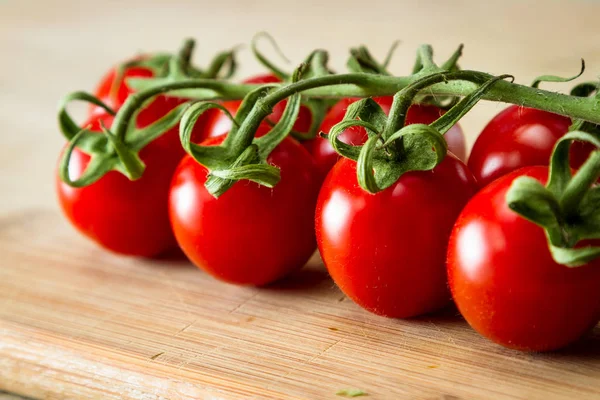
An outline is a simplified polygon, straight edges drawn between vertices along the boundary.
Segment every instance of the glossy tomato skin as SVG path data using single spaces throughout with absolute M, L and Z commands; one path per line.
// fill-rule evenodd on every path
M 110 69 L 99 82 L 94 95 L 115 110 L 120 109 L 127 99 L 135 91 L 126 84 L 127 78 L 150 78 L 155 75 L 151 69 L 142 67 L 129 67 L 124 70 L 123 75 L 115 91 L 112 88 L 117 78 L 117 72 L 116 68 Z M 164 95 L 154 96 L 152 101 L 143 108 L 138 114 L 137 123 L 137 128 L 144 128 L 153 123 L 165 115 L 174 108 L 190 100 L 188 99 Z M 207 125 L 215 116 L 217 112 L 211 109 L 201 115 L 194 127 L 192 135 L 192 141 L 197 142 L 203 141 L 208 135 Z M 90 117 L 99 114 L 107 113 L 104 109 L 95 105 L 91 104 L 89 112 Z M 166 136 L 178 136 L 179 124 L 170 130 Z
M 320 137 L 311 140 L 307 144 L 307 148 L 315 160 L 319 169 L 320 175 L 323 179 L 339 159 L 340 157 L 335 151 L 328 140 Z M 431 105 L 424 105 L 414 104 L 409 109 L 406 120 L 406 125 L 418 123 L 429 124 L 437 119 L 443 114 L 443 110 Z M 335 104 L 328 112 L 319 130 L 328 134 L 334 125 L 340 122 L 343 118 L 349 105 L 358 100 L 353 98 L 346 98 Z M 462 160 L 466 160 L 466 147 L 464 135 L 458 124 L 454 126 L 444 135 L 449 147 L 449 151 L 453 153 L 456 157 Z M 368 137 L 366 131 L 360 127 L 350 127 L 340 134 L 339 139 L 345 143 L 355 145 L 360 145 L 366 142 Z M 374 99 L 388 115 L 393 101 L 393 97 L 387 96 L 374 98 Z
M 207 127 L 207 137 L 217 137 L 228 133 L 232 125 L 231 120 L 223 112 L 217 112 L 212 118 Z M 310 130 L 312 119 L 312 114 L 308 108 L 302 106 L 299 111 L 298 117 L 293 127 L 294 131 L 302 133 Z M 260 75 L 244 80 L 243 83 L 254 84 L 279 83 L 282 80 L 271 74 Z M 287 101 L 283 100 L 275 105 L 272 112 L 267 118 L 273 123 L 277 123 L 283 115 Z M 222 104 L 234 117 L 242 102 L 241 100 L 233 100 L 231 101 L 224 101 Z
M 506 347 L 528 351 L 546 351 L 560 348 L 576 340 L 599 322 L 600 313 L 600 261 L 594 261 L 586 266 L 570 268 L 555 263 L 550 254 L 544 232 L 540 227 L 524 219 L 508 208 L 505 201 L 506 193 L 513 180 L 520 176 L 530 176 L 545 184 L 548 174 L 548 167 L 534 166 L 515 171 L 493 182 L 471 199 L 458 218 L 449 242 L 448 257 L 448 278 L 453 297 L 461 313 L 472 327 L 482 335 Z
M 321 255 L 330 274 L 341 290 L 349 297 L 367 310 L 386 317 L 406 318 L 434 311 L 443 307 L 450 302 L 445 269 L 445 260 L 448 238 L 456 217 L 476 189 L 475 181 L 465 165 L 449 154 L 443 162 L 432 171 L 407 172 L 392 186 L 376 194 L 370 194 L 359 187 L 356 175 L 356 163 L 348 158 L 338 161 L 323 184 L 318 200 L 316 214 L 316 227 L 317 241 Z
M 543 165 L 548 165 L 554 145 L 568 130 L 571 123 L 569 118 L 536 109 L 522 107 L 514 105 L 507 108 L 494 117 L 483 130 L 475 142 L 468 161 L 468 165 L 482 188 L 494 180 L 513 171 L 526 166 Z M 588 158 L 591 147 L 576 142 L 572 147 L 571 158 L 572 167 L 577 168 Z
M 261 286 L 278 280 L 306 263 L 315 250 L 314 217 L 315 204 L 318 193 L 318 183 L 312 158 L 300 144 L 292 139 L 286 138 L 275 149 L 268 158 L 269 163 L 281 168 L 281 181 L 272 189 L 247 181 L 239 181 L 218 199 L 211 196 L 204 187 L 208 170 L 190 157 L 184 157 L 174 176 L 171 189 L 169 207 L 173 230 L 180 246 L 191 261 L 201 269 L 221 280 L 236 284 Z M 224 135 L 209 140 L 204 144 L 213 145 L 220 143 Z
M 143 176 L 134 182 L 119 173 L 112 170 L 94 184 L 81 188 L 70 187 L 57 176 L 56 185 L 59 202 L 64 214 L 79 231 L 105 248 L 115 252 L 133 256 L 152 257 L 160 255 L 177 247 L 169 222 L 167 208 L 169 187 L 173 173 L 184 153 L 178 143 L 165 136 L 152 142 L 139 153 L 146 166 Z M 71 179 L 76 179 L 81 176 L 91 157 L 76 148 L 72 154 L 69 166 Z M 100 119 L 109 127 L 112 122 L 112 116 L 98 114 L 90 119 L 85 125 L 89 125 L 91 130 L 100 131 Z

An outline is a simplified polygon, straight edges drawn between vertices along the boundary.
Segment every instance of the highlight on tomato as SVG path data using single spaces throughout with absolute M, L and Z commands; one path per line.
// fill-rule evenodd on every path
M 334 167 L 323 184 L 317 205 L 316 220 L 317 241 L 322 258 L 330 274 L 340 289 L 356 303 L 372 312 L 389 317 L 406 318 L 438 310 L 448 304 L 450 300 L 445 273 L 445 261 L 448 238 L 455 220 L 463 207 L 476 190 L 475 181 L 463 162 L 448 154 L 443 161 L 431 171 L 408 171 L 389 187 L 375 194 L 368 193 L 358 185 L 356 161 L 342 158 Z
M 59 113 L 59 125 L 68 142 L 60 156 L 56 185 L 60 206 L 67 217 L 76 228 L 105 248 L 123 254 L 146 257 L 154 257 L 177 248 L 168 217 L 167 201 L 172 175 L 185 152 L 179 139 L 178 130 L 179 119 L 187 106 L 186 99 L 165 95 L 151 96 L 145 91 L 131 103 L 138 108 L 123 110 L 134 90 L 129 85 L 127 78 L 159 78 L 174 74 L 180 76 L 207 77 L 217 74 L 232 62 L 233 52 L 224 52 L 216 56 L 208 72 L 202 72 L 190 64 L 194 41 L 187 40 L 177 55 L 151 55 L 139 57 L 110 70 L 101 81 L 94 96 L 83 92 L 74 92 L 64 98 Z M 67 104 L 75 99 L 90 102 L 89 119 L 80 128 L 66 112 Z M 193 133 L 195 140 L 201 139 L 207 130 L 199 123 Z M 112 125 L 118 121 L 118 125 L 113 133 Z
M 63 151 L 56 180 L 56 188 L 61 209 L 70 222 L 82 233 L 106 249 L 122 254 L 145 257 L 154 257 L 170 251 L 177 247 L 170 225 L 167 210 L 168 193 L 172 176 L 184 153 L 177 136 L 166 135 L 152 141 L 139 152 L 139 158 L 145 165 L 144 174 L 138 179 L 133 181 L 121 173 L 114 170 L 108 171 L 100 178 L 84 186 L 74 187 L 67 183 L 61 174 L 61 164 L 68 144 Z M 90 164 L 91 157 L 79 148 L 74 147 L 65 167 L 68 181 L 73 182 L 90 177 L 88 168 L 102 167 L 101 163 Z M 91 139 L 103 139 L 101 122 L 106 128 L 110 128 L 114 118 L 110 115 L 97 113 L 82 125 L 93 135 L 98 137 L 87 136 Z M 112 162 L 107 158 L 105 163 Z
M 184 252 L 196 266 L 220 280 L 235 284 L 262 286 L 278 280 L 304 265 L 315 251 L 314 212 L 319 186 L 313 159 L 297 141 L 287 137 L 295 123 L 300 109 L 300 94 L 289 97 L 284 113 L 278 123 L 272 128 L 259 120 L 245 121 L 255 100 L 266 93 L 262 88 L 246 97 L 237 112 L 236 120 L 242 122 L 240 126 L 233 125 L 231 133 L 208 139 L 200 145 L 191 144 L 190 138 L 195 119 L 212 106 L 226 113 L 226 108 L 217 104 L 196 104 L 187 111 L 182 123 L 183 144 L 190 155 L 183 159 L 174 176 L 169 197 L 170 218 L 177 241 Z
M 500 177 L 525 166 L 548 165 L 553 148 L 556 142 L 567 133 L 572 122 L 570 118 L 535 109 L 512 105 L 507 108 L 494 117 L 486 126 L 476 140 L 468 160 L 468 166 L 482 188 L 494 180 Z M 588 144 L 574 144 L 571 151 L 571 167 L 578 169 L 587 158 L 591 150 Z
M 444 136 L 455 124 L 496 81 L 505 77 L 495 78 L 483 84 L 430 125 L 420 124 L 406 125 L 403 119 L 410 105 L 404 97 L 414 96 L 423 87 L 444 79 L 443 73 L 428 79 L 417 81 L 394 96 L 391 115 L 401 116 L 396 119 L 387 117 L 381 106 L 373 99 L 362 99 L 350 105 L 344 119 L 332 128 L 328 138 L 332 147 L 345 158 L 337 162 L 322 185 L 318 201 L 315 222 L 318 246 L 323 260 L 331 276 L 341 290 L 356 303 L 374 313 L 388 317 L 407 318 L 435 311 L 447 305 L 450 300 L 445 269 L 446 252 L 449 235 L 456 218 L 469 199 L 476 191 L 476 182 L 464 163 L 447 151 L 448 146 Z M 351 146 L 337 138 L 350 127 L 362 127 L 368 134 L 367 142 L 361 146 Z
M 558 141 L 552 157 L 552 170 L 545 166 L 524 167 L 497 179 L 474 196 L 461 213 L 453 229 L 448 248 L 448 279 L 455 303 L 469 324 L 482 335 L 503 346 L 526 351 L 545 351 L 558 349 L 576 341 L 600 321 L 600 249 L 597 201 L 598 187 L 595 183 L 600 175 L 600 152 L 596 149 L 574 176 L 569 164 L 569 142 L 576 139 L 600 146 L 600 141 L 592 135 L 584 132 L 571 132 Z

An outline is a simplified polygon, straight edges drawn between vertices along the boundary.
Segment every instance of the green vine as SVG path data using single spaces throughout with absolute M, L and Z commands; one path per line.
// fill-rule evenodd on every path
M 461 44 L 440 67 L 434 60 L 432 46 L 419 46 L 412 76 L 392 76 L 388 67 L 396 42 L 383 62 L 378 62 L 364 46 L 351 49 L 348 65 L 350 73 L 336 74 L 327 67 L 328 52 L 315 49 L 291 75 L 279 69 L 257 49 L 258 38 L 269 39 L 277 52 L 285 59 L 282 52 L 271 37 L 264 33 L 255 36 L 251 47 L 258 60 L 284 83 L 260 85 L 232 83 L 226 80 L 235 70 L 235 49 L 219 53 L 205 71 L 191 65 L 194 41 L 186 40 L 178 54 L 143 57 L 118 67 L 116 81 L 121 82 L 125 70 L 133 65 L 152 69 L 154 78 L 129 78 L 126 83 L 135 90 L 118 111 L 86 92 L 71 93 L 61 103 L 58 115 L 59 126 L 68 143 L 59 167 L 60 178 L 70 186 L 81 187 L 92 184 L 110 171 L 118 171 L 134 181 L 143 175 L 145 166 L 138 154 L 141 149 L 179 123 L 182 147 L 196 160 L 208 169 L 207 190 L 217 198 L 239 180 L 249 180 L 268 187 L 276 185 L 280 178 L 280 170 L 267 162 L 269 155 L 289 134 L 301 139 L 314 138 L 332 100 L 351 97 L 362 98 L 349 106 L 344 119 L 324 135 L 338 153 L 357 162 L 357 181 L 367 192 L 376 193 L 389 187 L 406 172 L 431 170 L 445 159 L 447 148 L 443 135 L 481 99 L 516 104 L 570 117 L 573 121 L 572 130 L 557 143 L 551 159 L 549 180 L 546 186 L 531 178 L 521 177 L 514 181 L 507 195 L 508 207 L 545 229 L 552 255 L 557 262 L 569 266 L 583 265 L 600 256 L 600 246 L 578 246 L 582 240 L 600 239 L 600 188 L 595 184 L 600 177 L 600 150 L 594 150 L 584 165 L 573 175 L 569 166 L 569 149 L 573 141 L 584 141 L 600 148 L 600 98 L 598 82 L 586 82 L 576 85 L 569 95 L 538 89 L 540 82 L 567 82 L 581 76 L 585 65 L 582 59 L 581 73 L 569 78 L 547 75 L 537 78 L 531 86 L 515 84 L 509 75 L 494 76 L 480 71 L 461 70 L 457 64 L 464 48 Z M 232 130 L 219 146 L 208 146 L 191 143 L 192 130 L 199 117 L 209 109 L 219 109 L 232 119 Z M 67 105 L 73 101 L 86 101 L 103 109 L 115 118 L 110 128 L 103 126 L 100 134 L 78 126 L 67 111 Z M 156 96 L 166 94 L 190 99 L 144 129 L 136 129 L 137 115 L 144 106 Z M 419 124 L 404 126 L 408 109 L 414 102 L 429 101 L 449 109 L 444 115 L 429 125 Z M 72 181 L 68 168 L 72 153 L 76 148 L 90 155 L 92 159 L 81 177 Z M 363 127 L 369 137 L 363 146 L 354 146 L 341 141 L 338 135 L 351 126 Z M 284 100 L 288 102 L 281 119 L 263 137 L 255 137 L 258 127 L 266 122 L 275 105 Z M 301 106 L 310 108 L 313 120 L 309 133 L 292 132 Z M 220 104 L 209 101 L 244 99 L 234 117 Z M 395 96 L 388 117 L 372 96 Z

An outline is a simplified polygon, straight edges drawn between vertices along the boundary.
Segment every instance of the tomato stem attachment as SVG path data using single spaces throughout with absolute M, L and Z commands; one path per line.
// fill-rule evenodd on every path
M 418 92 L 429 85 L 434 84 L 451 76 L 460 77 L 468 70 L 454 73 L 439 73 L 427 76 L 403 89 L 395 95 L 388 119 L 381 109 L 366 113 L 356 112 L 361 105 L 367 106 L 369 101 L 363 101 L 348 113 L 343 122 L 347 124 L 353 121 L 350 118 L 363 116 L 367 122 L 369 138 L 360 151 L 357 161 L 357 179 L 360 186 L 371 194 L 384 190 L 393 184 L 406 172 L 432 170 L 446 157 L 447 147 L 443 134 L 468 112 L 494 84 L 510 76 L 506 75 L 495 77 L 482 84 L 479 88 L 464 98 L 447 113 L 429 125 L 419 124 L 404 126 L 404 120 L 412 101 Z M 337 137 L 342 129 L 336 125 L 333 130 L 332 145 L 336 148 Z M 377 104 L 370 100 L 371 108 L 378 108 Z M 379 147 L 375 146 L 380 140 L 384 142 Z
M 545 187 L 537 180 L 527 177 L 520 177 L 514 180 L 506 196 L 507 205 L 518 214 L 543 228 L 548 239 L 549 248 L 553 258 L 558 263 L 571 268 L 584 265 L 600 256 L 600 245 L 577 246 L 582 240 L 600 239 L 600 188 L 595 184 L 600 177 L 600 138 L 598 134 L 577 130 L 568 133 L 556 143 L 551 158 L 548 182 Z M 592 152 L 587 160 L 577 172 L 573 175 L 569 162 L 570 147 L 574 141 L 581 141 L 593 144 L 597 149 Z
M 255 133 L 262 122 L 272 111 L 273 104 L 267 103 L 262 104 L 262 99 L 268 96 L 269 91 L 275 89 L 270 85 L 265 85 L 248 94 L 242 103 L 235 118 L 222 106 L 216 103 L 196 103 L 184 114 L 180 126 L 180 135 L 184 149 L 197 161 L 206 167 L 210 171 L 205 186 L 208 192 L 215 197 L 219 197 L 239 180 L 249 180 L 268 187 L 273 187 L 280 179 L 279 169 L 267 163 L 267 159 L 276 146 L 290 134 L 299 112 L 301 98 L 300 93 L 293 94 L 289 99 L 280 121 L 264 136 L 256 138 Z M 210 108 L 216 108 L 227 113 L 228 117 L 233 120 L 233 126 L 223 143 L 218 146 L 199 145 L 191 143 L 191 134 L 194 125 L 200 115 Z M 305 71 L 306 65 L 302 64 L 293 74 L 292 81 L 294 82 L 300 79 Z

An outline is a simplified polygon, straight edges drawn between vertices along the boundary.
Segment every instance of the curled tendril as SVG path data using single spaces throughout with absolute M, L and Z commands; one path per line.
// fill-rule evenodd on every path
M 581 60 L 581 67 L 579 73 L 571 77 L 561 77 L 553 75 L 543 75 L 536 78 L 531 85 L 534 88 L 538 88 L 541 82 L 549 82 L 562 83 L 571 81 L 576 79 L 582 75 L 585 70 L 585 62 L 583 58 Z
M 290 62 L 281 49 L 273 37 L 268 33 L 263 31 L 256 34 L 251 41 L 251 48 L 253 53 L 260 63 L 273 73 L 275 75 L 282 80 L 287 80 L 290 78 L 290 74 L 284 71 L 276 66 L 266 57 L 259 51 L 257 46 L 259 39 L 264 38 L 268 40 L 276 52 L 286 63 Z
M 236 54 L 244 45 L 236 45 L 231 50 L 218 53 L 214 58 L 205 72 L 195 77 L 201 77 L 215 79 L 229 79 L 234 75 L 237 68 L 237 63 Z
M 61 132 L 67 140 L 72 140 L 74 136 L 80 132 L 81 128 L 72 118 L 68 113 L 67 108 L 70 103 L 74 101 L 83 101 L 100 107 L 113 116 L 117 113 L 108 105 L 95 96 L 89 93 L 81 91 L 77 91 L 69 94 L 62 99 L 59 105 L 58 121 Z
M 328 134 L 322 134 L 321 136 L 327 138 L 336 152 L 345 157 L 356 161 L 359 157 L 362 145 L 352 145 L 344 143 L 337 137 L 347 129 L 353 127 L 360 127 L 364 128 L 369 136 L 378 136 L 379 134 L 376 127 L 369 122 L 365 121 L 350 119 L 345 119 L 333 126 Z
M 221 166 L 223 158 L 228 158 L 226 149 L 222 146 L 205 146 L 196 144 L 192 142 L 192 137 L 195 125 L 199 117 L 210 109 L 218 109 L 224 113 L 232 122 L 232 126 L 237 127 L 238 123 L 228 110 L 222 104 L 211 102 L 195 102 L 190 105 L 181 118 L 179 130 L 180 138 L 184 150 L 196 160 L 210 169 Z
M 349 145 L 339 140 L 338 136 L 346 129 L 353 127 L 360 127 L 364 128 L 369 136 L 375 136 L 379 135 L 385 125 L 387 117 L 379 105 L 374 100 L 367 98 L 352 103 L 348 108 L 342 121 L 332 127 L 329 133 L 321 136 L 328 138 L 333 148 L 340 154 L 347 158 L 357 160 L 360 153 L 360 146 Z
M 376 193 L 381 190 L 374 175 L 374 153 L 377 144 L 381 138 L 381 134 L 369 137 L 365 144 L 362 147 L 357 160 L 357 177 L 360 185 L 370 193 Z
M 70 141 L 63 152 L 59 165 L 59 175 L 62 181 L 72 187 L 78 188 L 83 187 L 95 182 L 114 167 L 114 161 L 108 156 L 92 156 L 82 175 L 77 180 L 72 180 L 70 176 L 69 167 L 72 154 L 78 143 L 85 135 L 92 134 L 96 136 L 101 136 L 91 132 L 85 128 L 79 131 Z

